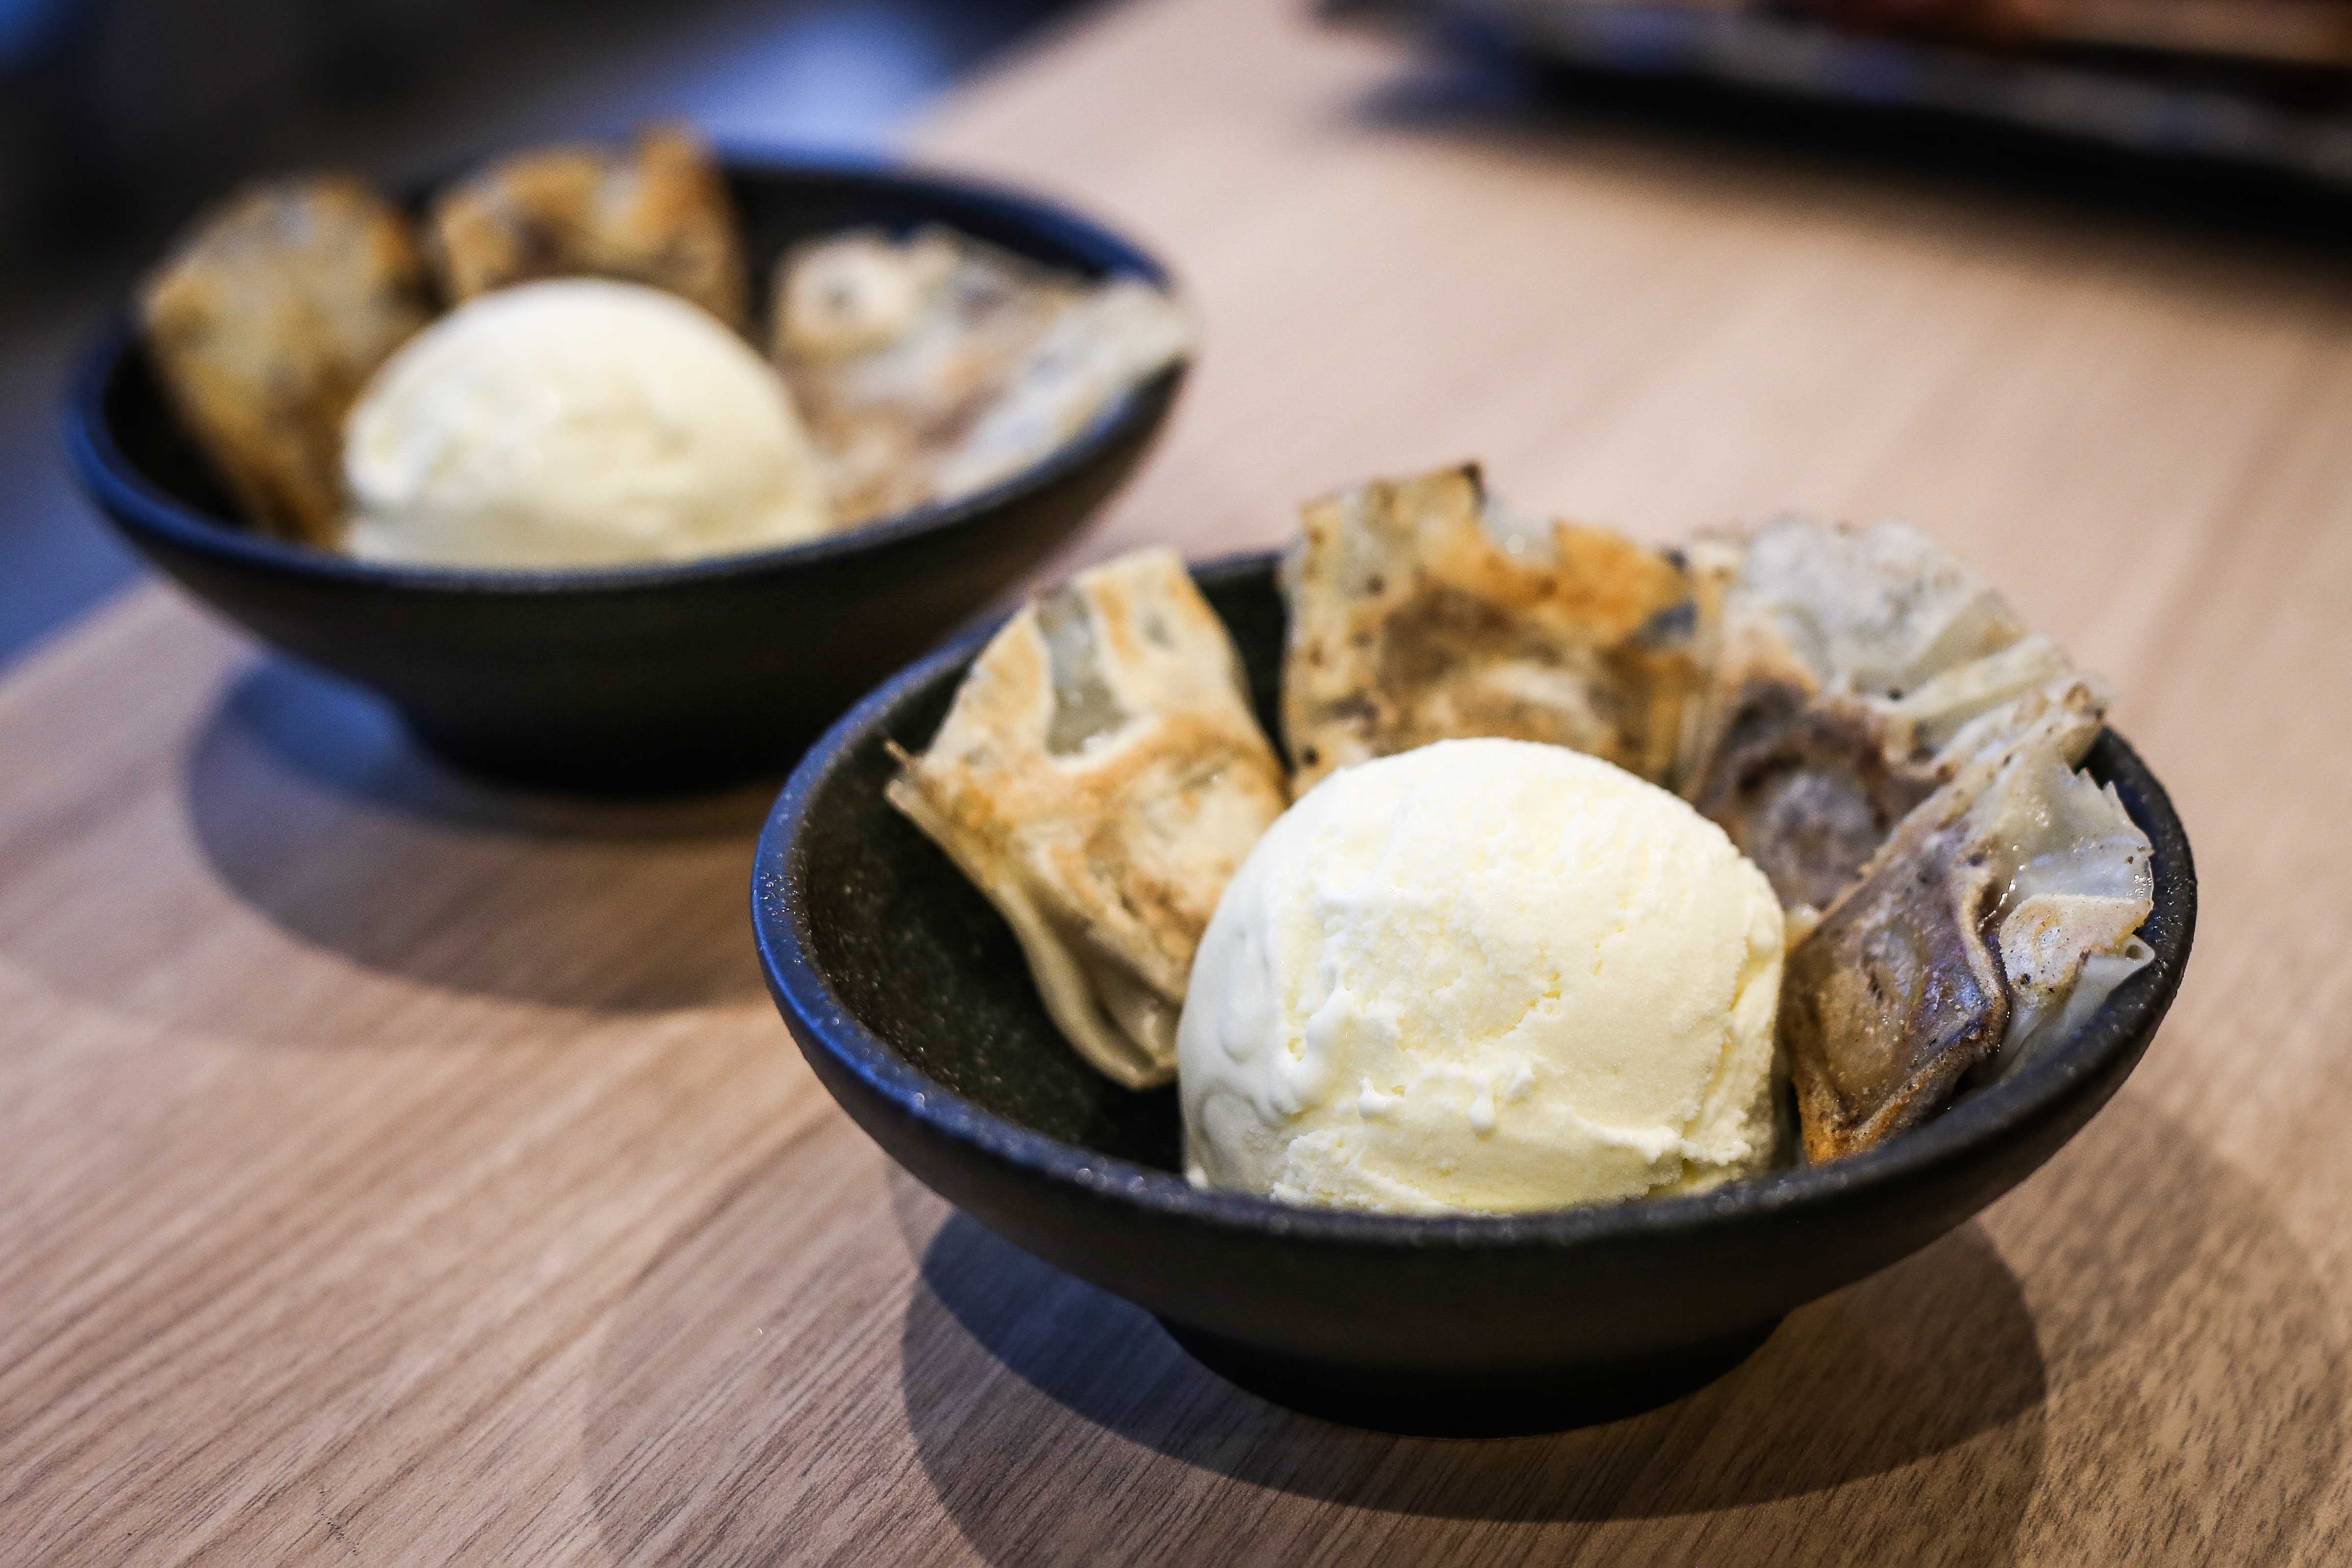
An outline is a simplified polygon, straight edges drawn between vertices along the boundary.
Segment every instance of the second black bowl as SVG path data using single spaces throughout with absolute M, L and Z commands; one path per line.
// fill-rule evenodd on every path
M 1792 1309 L 1897 1260 L 1955 1228 L 2042 1165 L 2101 1107 L 2141 1057 L 2179 987 L 2194 928 L 2195 881 L 2187 840 L 2160 785 L 2119 737 L 2104 734 L 2088 759 L 2154 845 L 2155 908 L 2142 933 L 2157 956 L 2113 994 L 2076 1037 L 2041 1051 L 1932 1121 L 1853 1159 L 1741 1181 L 1701 1196 L 1502 1217 L 1415 1218 L 1296 1207 L 1246 1194 L 1195 1190 L 1179 1174 L 1175 1092 L 1129 1094 L 1085 1067 L 1045 1017 L 1010 930 L 951 863 L 884 801 L 890 740 L 915 750 L 928 744 L 979 643 L 975 636 L 920 662 L 863 702 L 810 751 L 776 805 L 760 846 L 751 896 L 756 937 L 772 991 L 802 1051 L 836 1100 L 896 1160 L 992 1229 L 1052 1264 L 1152 1311 L 1181 1345 L 1232 1380 L 1282 1403 L 1360 1425 L 1414 1432 L 1496 1432 L 1555 1428 L 1626 1413 L 1686 1392 L 1738 1363 Z M 1262 717 L 1272 719 L 1285 618 L 1266 559 L 1202 568 L 1198 578 L 1240 647 Z
M 85 487 L 122 534 L 156 566 L 263 642 L 382 694 L 430 747 L 474 770 L 576 789 L 688 787 L 780 768 L 856 697 L 986 604 L 1071 534 L 1130 473 L 1171 409 L 1184 372 L 1174 367 L 1126 395 L 1076 437 L 1036 465 L 982 493 L 805 544 L 698 562 L 612 569 L 504 571 L 386 565 L 281 542 L 248 529 L 165 402 L 126 312 L 90 353 L 66 410 L 68 450 Z M 864 165 L 731 158 L 725 164 L 757 279 L 791 244 L 843 228 L 944 224 L 1030 258 L 1091 277 L 1131 275 L 1165 287 L 1166 270 L 1144 251 L 1099 225 L 1034 198 L 961 180 Z

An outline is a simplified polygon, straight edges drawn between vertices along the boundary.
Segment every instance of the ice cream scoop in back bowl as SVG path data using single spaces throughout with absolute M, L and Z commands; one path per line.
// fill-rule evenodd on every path
M 2155 955 L 2074 1032 L 1872 1150 L 1818 1166 L 1792 1163 L 1697 1194 L 1517 1214 L 1421 1216 L 1301 1206 L 1186 1182 L 1177 1091 L 1129 1092 L 1086 1063 L 1050 1020 L 1010 929 L 977 890 L 884 796 L 906 753 L 929 746 L 982 642 L 977 636 L 928 656 L 872 694 L 810 750 L 775 807 L 760 847 L 751 895 L 757 941 L 773 996 L 799 1046 L 834 1097 L 899 1164 L 993 1230 L 1051 1264 L 1147 1308 L 1190 1353 L 1244 1388 L 1311 1414 L 1387 1430 L 1473 1434 L 1553 1429 L 1624 1415 L 1679 1396 L 1722 1374 L 1759 1346 L 1787 1312 L 1926 1247 L 2030 1175 L 2097 1112 L 2140 1059 L 2178 987 L 2193 927 L 2196 888 L 2186 840 L 2160 786 L 2119 737 L 2103 734 L 2085 760 L 2093 777 L 2112 786 L 2153 847 L 2153 907 L 2139 934 Z M 1273 733 L 1286 617 L 1269 559 L 1255 557 L 1200 568 L 1195 579 L 1234 640 L 1261 721 Z
M 149 559 L 222 614 L 283 652 L 365 685 L 391 702 L 425 745 L 474 770 L 557 787 L 599 790 L 688 787 L 781 768 L 845 705 L 979 609 L 1076 530 L 1133 469 L 1170 411 L 1183 374 L 1181 361 L 1123 390 L 1045 454 L 942 499 L 907 496 L 886 472 L 868 476 L 859 504 L 869 521 L 792 543 L 729 547 L 697 558 L 560 565 L 478 565 L 321 547 L 260 525 L 252 487 L 231 485 L 171 396 L 128 311 L 90 352 L 66 410 L 68 446 L 85 486 L 106 516 Z M 900 237 L 949 233 L 1073 279 L 1167 285 L 1162 267 L 1136 246 L 1094 223 L 1032 197 L 953 178 L 861 164 L 744 157 L 722 160 L 724 193 L 740 225 L 746 362 L 764 340 L 771 270 L 795 246 L 850 232 Z M 577 459 L 557 452 L 544 478 L 575 510 L 628 485 L 558 470 Z M 497 374 L 475 377 L 469 419 L 478 423 L 515 389 Z M 431 500 L 431 454 L 394 452 L 373 470 L 425 474 L 417 491 Z

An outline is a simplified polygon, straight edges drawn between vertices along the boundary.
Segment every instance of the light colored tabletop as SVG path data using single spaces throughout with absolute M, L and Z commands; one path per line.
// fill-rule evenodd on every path
M 136 592 L 0 685 L 0 1562 L 29 1563 L 2339 1563 L 2352 1559 L 2345 1414 L 2352 1285 L 2352 297 L 2342 265 L 2225 237 L 1670 135 L 1465 113 L 1410 51 L 1309 26 L 1287 0 L 1163 0 L 1099 14 L 965 94 L 921 139 L 926 156 L 1035 183 L 1131 228 L 1176 262 L 1207 325 L 1207 352 L 1158 457 L 1068 561 L 1164 538 L 1202 554 L 1282 538 L 1298 498 L 1347 479 L 1476 455 L 1519 502 L 1662 537 L 1790 505 L 1918 522 L 1960 549 L 2121 691 L 2116 720 L 2174 791 L 2203 871 L 2201 937 L 2173 1018 L 2119 1099 L 2044 1172 L 1941 1245 L 1794 1316 L 1748 1364 L 1679 1406 L 1580 1434 L 1483 1443 L 1393 1439 L 1286 1416 L 1192 1366 L 1141 1313 L 1026 1260 L 900 1176 L 824 1098 L 761 992 L 745 921 L 747 863 L 765 791 L 673 807 L 593 807 L 501 796 L 436 770 L 364 701 L 266 657 L 161 588 Z

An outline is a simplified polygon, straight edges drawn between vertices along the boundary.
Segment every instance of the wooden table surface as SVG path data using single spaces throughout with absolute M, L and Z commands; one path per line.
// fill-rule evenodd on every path
M 20 1563 L 2339 1563 L 2352 1559 L 2345 1409 L 2352 1312 L 2352 294 L 2339 263 L 2235 238 L 1633 129 L 1532 125 L 1461 110 L 1413 55 L 1253 0 L 1160 0 L 1097 15 L 965 94 L 921 138 L 924 155 L 1038 183 L 1130 226 L 1179 265 L 1209 330 L 1205 358 L 1159 456 L 1069 559 L 1167 538 L 1202 554 L 1281 538 L 1301 497 L 1349 478 L 1478 455 L 1510 496 L 1656 538 L 1789 505 L 1914 520 L 1951 541 L 2121 690 L 2117 719 L 2174 790 L 2205 878 L 2200 944 L 2172 1019 L 2118 1101 L 2048 1169 L 1942 1245 L 1794 1316 L 1750 1364 L 1677 1406 L 1575 1435 L 1484 1443 L 1392 1439 L 1286 1416 L 1195 1368 L 1140 1314 L 998 1243 L 894 1170 L 820 1092 L 761 992 L 745 923 L 747 859 L 767 793 L 627 809 L 511 798 L 441 773 L 362 699 L 264 656 L 161 588 L 141 591 L 0 682 L 0 1557 Z

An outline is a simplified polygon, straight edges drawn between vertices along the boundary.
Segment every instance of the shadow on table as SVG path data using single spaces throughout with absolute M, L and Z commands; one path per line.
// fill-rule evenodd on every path
M 1143 1312 L 1051 1270 L 955 1215 L 927 1242 L 902 1343 L 902 1391 L 919 1452 L 941 1502 L 992 1562 L 1032 1561 L 1054 1520 L 1115 1504 L 1076 1463 L 1109 1433 L 1192 1467 L 1288 1494 L 1394 1513 L 1495 1521 L 1654 1521 L 1796 1499 L 1799 1519 L 1832 1519 L 1831 1493 L 1845 1498 L 1842 1539 L 1820 1541 L 1816 1561 L 2000 1563 L 2022 1560 L 2273 1563 L 2288 1558 L 2342 1457 L 2343 1356 L 2324 1290 L 2261 1191 L 2204 1151 L 2189 1129 L 2129 1099 L 2095 1122 L 2020 1207 L 2019 1237 L 1998 1249 L 1983 1223 L 1795 1314 L 1752 1360 L 1681 1404 L 1607 1427 L 1541 1438 L 1450 1443 L 1356 1432 L 1293 1416 L 1230 1387 L 1184 1357 Z M 2035 1263 L 2067 1293 L 2027 1304 L 2003 1251 Z M 2048 1430 L 2053 1394 L 2072 1388 L 2063 1447 Z M 2263 1280 L 2273 1294 L 2252 1312 L 2238 1297 L 2245 1280 Z M 2105 1517 L 2097 1499 L 2110 1486 L 2133 1504 L 2125 1517 Z M 1009 1490 L 1008 1475 L 1045 1478 Z
M 1277 1561 L 1321 1549 L 1402 1562 L 1485 1562 L 1593 1541 L 1598 1560 L 1734 1561 L 1728 1541 L 1818 1563 L 2085 1562 L 2273 1565 L 2294 1556 L 2343 1459 L 2344 1350 L 2329 1296 L 2264 1193 L 2209 1152 L 2193 1130 L 2126 1094 L 2020 1197 L 1908 1261 L 1796 1313 L 1748 1364 L 1678 1405 L 1621 1423 L 1553 1437 L 1474 1441 L 1400 1438 L 1300 1418 L 1232 1388 L 1183 1356 L 1149 1317 L 999 1242 L 866 1149 L 845 1155 L 845 1129 L 784 1145 L 671 1239 L 611 1317 L 590 1395 L 583 1448 L 602 1538 L 614 1562 L 791 1563 L 933 1558 L 950 1531 L 992 1563 Z
M 2041 1469 L 2044 1368 L 2016 1280 L 1980 1229 L 1971 1226 L 1881 1275 L 1795 1315 L 1755 1357 L 1716 1385 L 1674 1406 L 1605 1426 L 1546 1437 L 1472 1441 L 1394 1437 L 1302 1418 L 1232 1387 L 1186 1357 L 1144 1312 L 1047 1268 L 959 1214 L 943 1225 L 922 1256 L 923 1290 L 909 1306 L 902 1365 L 908 1416 L 938 1492 L 977 1542 L 1002 1534 L 1005 1561 L 1019 1561 L 1018 1536 L 1033 1521 L 997 1511 L 1008 1448 L 1043 1458 L 1060 1444 L 1054 1428 L 1087 1422 L 1187 1464 L 1303 1497 L 1393 1512 L 1496 1521 L 1591 1521 L 1703 1512 L 1809 1494 L 1903 1468 L 1999 1431 L 1972 1467 L 1979 1502 L 1957 1543 L 1943 1525 L 1938 1541 L 1966 1562 L 1996 1562 Z M 981 1368 L 940 1365 L 985 1354 L 1012 1370 L 983 1424 L 963 1410 L 963 1387 Z M 1718 1425 L 1738 1434 L 1736 1452 L 1717 1443 Z
M 186 811 L 206 862 L 236 895 L 294 936 L 371 967 L 450 989 L 602 1010 L 653 1010 L 752 998 L 762 991 L 744 915 L 752 846 L 777 783 L 671 800 L 612 802 L 510 791 L 457 775 L 418 748 L 388 709 L 352 687 L 273 659 L 236 679 L 190 748 L 184 788 Z

